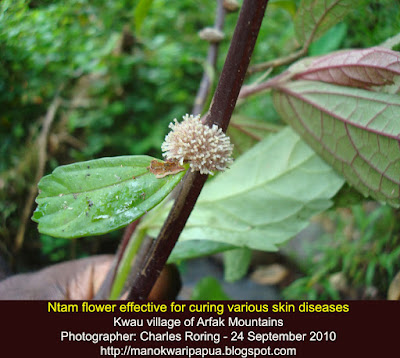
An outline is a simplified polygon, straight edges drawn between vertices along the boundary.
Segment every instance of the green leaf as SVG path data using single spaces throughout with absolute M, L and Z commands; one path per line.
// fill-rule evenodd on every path
M 347 25 L 344 23 L 340 23 L 335 26 L 327 31 L 324 35 L 315 41 L 310 45 L 309 52 L 309 56 L 314 56 L 326 54 L 339 49 L 341 44 L 346 37 L 347 33 Z
M 376 265 L 377 267 L 375 260 L 372 260 L 368 265 L 366 270 L 365 277 L 365 282 L 367 286 L 371 286 L 373 285 L 374 275 L 375 277 Z
M 400 96 L 393 94 L 371 92 L 361 89 L 339 86 L 324 83 L 308 81 L 297 81 L 280 85 L 273 93 L 273 99 L 278 112 L 284 120 L 292 126 L 315 151 L 347 179 L 349 183 L 366 196 L 371 195 L 375 200 L 385 201 L 395 207 L 400 207 L 400 148 L 399 144 L 400 128 Z
M 234 249 L 235 246 L 224 243 L 206 240 L 193 240 L 189 241 L 178 241 L 168 259 L 168 263 L 178 262 L 184 260 L 206 256 L 225 251 Z
M 370 90 L 378 92 L 392 93 L 396 93 L 400 92 L 400 53 L 383 48 L 376 47 L 358 50 L 344 50 L 331 53 L 327 55 L 313 58 L 307 58 L 296 63 L 288 69 L 288 73 L 296 79 L 310 80 L 323 82 L 350 87 L 356 87 Z
M 134 10 L 134 15 L 135 29 L 136 33 L 139 33 L 143 22 L 147 15 L 150 9 L 153 2 L 153 0 L 140 0 Z
M 338 208 L 343 207 L 349 207 L 358 204 L 363 201 L 363 197 L 361 193 L 347 183 L 345 183 L 338 193 L 337 193 L 333 199 L 334 201 L 334 207 Z
M 44 234 L 57 237 L 70 238 L 93 235 L 100 235 L 126 226 L 150 210 L 165 198 L 179 182 L 184 175 L 185 171 L 159 179 L 147 169 L 154 158 L 147 156 L 123 156 L 119 157 L 105 158 L 58 167 L 49 175 L 42 178 L 38 185 L 40 193 L 36 200 L 38 205 L 32 219 L 39 223 L 39 231 Z
M 343 180 L 327 165 L 288 127 L 277 134 L 272 135 L 260 142 L 236 160 L 228 171 L 219 175 L 205 186 L 180 238 L 181 242 L 193 240 L 208 240 L 225 243 L 236 246 L 269 251 L 276 250 L 278 244 L 292 237 L 305 227 L 312 216 L 330 207 L 332 203 L 330 199 L 342 186 Z M 148 228 L 150 236 L 156 236 L 162 224 L 167 211 L 161 207 L 155 212 L 150 214 L 142 224 Z
M 304 44 L 312 40 L 315 40 L 323 34 L 323 33 L 343 19 L 346 14 L 352 9 L 354 8 L 354 1 L 348 0 L 326 0 L 322 1 L 310 0 L 302 0 L 295 17 L 295 29 L 297 37 L 300 43 Z
M 230 298 L 223 290 L 220 283 L 216 279 L 212 277 L 206 277 L 199 281 L 193 290 L 192 297 L 191 295 L 191 300 L 230 300 Z
M 224 252 L 224 279 L 228 282 L 233 282 L 238 280 L 242 278 L 247 274 L 248 270 L 251 260 L 251 251 L 247 248 L 238 248 L 240 249 L 231 250 Z

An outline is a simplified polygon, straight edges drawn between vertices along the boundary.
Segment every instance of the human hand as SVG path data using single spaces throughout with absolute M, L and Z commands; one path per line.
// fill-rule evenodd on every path
M 114 257 L 113 255 L 101 255 L 81 259 L 69 261 L 53 265 L 33 273 L 21 274 L 9 277 L 0 282 L 0 300 L 88 300 L 93 299 L 103 282 L 112 264 Z M 176 269 L 166 266 L 162 272 L 151 293 L 149 299 L 153 300 L 162 299 L 171 299 L 175 298 L 180 288 L 179 274 Z M 177 286 L 177 279 L 179 283 Z

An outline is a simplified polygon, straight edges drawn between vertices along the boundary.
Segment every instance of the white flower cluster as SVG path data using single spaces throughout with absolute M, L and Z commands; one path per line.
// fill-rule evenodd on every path
M 217 125 L 213 125 L 211 128 L 200 121 L 200 116 L 195 116 L 186 114 L 183 118 L 183 120 L 180 124 L 176 119 L 169 126 L 172 130 L 165 138 L 161 148 L 164 156 L 167 160 L 176 161 L 181 165 L 185 162 L 189 162 L 192 171 L 200 171 L 201 174 L 213 174 L 213 171 L 224 171 L 233 161 L 231 157 L 233 146 L 230 142 L 230 140 Z

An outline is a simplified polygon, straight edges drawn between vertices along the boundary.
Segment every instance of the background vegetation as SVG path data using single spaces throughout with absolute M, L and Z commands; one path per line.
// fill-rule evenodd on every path
M 75 240 L 54 239 L 37 232 L 36 223 L 23 220 L 23 211 L 37 172 L 39 162 L 38 141 L 46 115 L 56 97 L 60 103 L 49 133 L 45 174 L 60 165 L 99 157 L 129 154 L 147 154 L 160 157 L 160 145 L 168 129 L 167 124 L 174 118 L 190 112 L 203 71 L 209 70 L 205 64 L 208 44 L 197 36 L 198 31 L 213 24 L 216 4 L 214 0 L 168 2 L 164 0 L 148 1 L 149 9 L 138 6 L 142 3 L 134 0 L 99 1 L 79 0 L 62 1 L 38 0 L 3 0 L 0 5 L 0 254 L 7 266 L 16 272 L 31 270 L 59 261 L 95 254 L 115 251 L 122 233 L 116 232 L 101 237 Z M 283 292 L 290 298 L 336 298 L 349 295 L 349 290 L 343 293 L 328 280 L 333 274 L 341 271 L 349 285 L 363 292 L 355 297 L 366 296 L 366 287 L 377 288 L 376 297 L 384 297 L 390 280 L 400 268 L 399 229 L 395 211 L 387 207 L 368 208 L 357 206 L 346 212 L 331 211 L 326 215 L 335 224 L 332 232 L 310 247 L 309 259 L 299 265 L 305 277 Z M 309 55 L 318 55 L 342 48 L 362 48 L 377 45 L 400 31 L 399 4 L 390 0 L 361 0 L 355 2 L 354 9 L 345 19 L 312 44 Z M 298 46 L 294 38 L 293 18 L 298 0 L 270 0 L 266 19 L 263 24 L 252 63 L 264 62 L 294 51 Z M 238 156 L 249 148 L 261 137 L 281 124 L 269 96 L 253 96 L 237 106 L 230 132 Z M 238 13 L 227 16 L 225 29 L 226 39 L 223 43 L 215 77 L 222 66 Z M 247 136 L 239 129 L 241 121 L 251 121 L 262 126 L 257 135 Z M 344 234 L 344 228 L 350 219 L 359 239 Z M 22 246 L 15 241 L 22 224 L 26 228 Z M 322 258 L 316 262 L 310 259 L 314 254 L 317 249 Z M 253 75 L 247 81 L 252 81 L 260 75 Z

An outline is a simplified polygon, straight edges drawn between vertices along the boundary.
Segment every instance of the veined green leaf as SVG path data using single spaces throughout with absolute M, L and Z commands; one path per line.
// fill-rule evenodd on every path
M 230 300 L 230 297 L 224 292 L 223 288 L 216 278 L 208 276 L 199 281 L 193 289 L 191 300 L 208 300 L 206 301 L 215 300 Z
M 384 47 L 389 49 L 393 49 L 395 47 L 400 44 L 400 33 L 399 33 L 394 36 L 386 40 L 381 44 L 378 46 Z
M 178 183 L 184 175 L 185 171 L 159 179 L 147 169 L 154 158 L 147 156 L 125 156 L 119 157 L 105 158 L 58 167 L 49 175 L 42 178 L 38 185 L 40 193 L 36 200 L 38 205 L 32 219 L 39 223 L 39 231 L 50 236 L 69 238 L 103 234 L 124 227 L 135 220 L 154 207 L 166 197 Z
M 330 199 L 340 188 L 344 181 L 327 165 L 288 127 L 280 132 L 267 138 L 260 142 L 234 162 L 230 170 L 219 175 L 205 186 L 180 238 L 182 242 L 192 240 L 208 240 L 230 244 L 239 247 L 246 247 L 263 250 L 276 250 L 278 244 L 292 237 L 307 226 L 309 220 L 313 215 L 329 208 L 332 203 Z M 151 236 L 157 236 L 167 210 L 161 208 L 150 214 L 141 225 L 147 227 Z
M 300 79 L 317 81 L 352 87 L 358 87 L 379 92 L 394 93 L 400 92 L 400 53 L 395 51 L 380 47 L 372 47 L 372 48 L 357 50 L 345 50 L 339 51 L 323 56 L 305 59 L 305 68 L 301 69 L 299 62 L 293 65 L 293 79 Z M 292 72 L 290 67 L 287 72 Z
M 311 81 L 298 81 L 280 84 L 274 91 L 273 98 L 276 109 L 284 120 L 292 126 L 315 151 L 339 172 L 344 175 L 347 181 L 366 196 L 370 195 L 377 200 L 385 201 L 396 207 L 400 207 L 400 96 L 394 94 L 370 92 L 362 89 L 346 87 Z
M 331 27 L 340 21 L 354 6 L 354 1 L 348 0 L 326 0 L 322 1 L 314 0 L 302 0 L 295 17 L 295 29 L 297 37 L 301 44 L 303 44 L 311 40 L 315 40 Z

